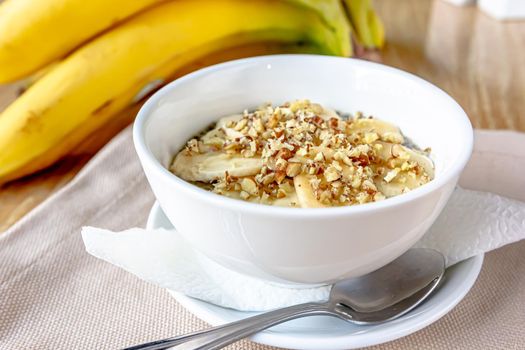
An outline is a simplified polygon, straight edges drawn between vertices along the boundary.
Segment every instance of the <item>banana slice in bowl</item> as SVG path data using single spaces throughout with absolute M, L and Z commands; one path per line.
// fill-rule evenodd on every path
M 395 144 L 384 142 L 378 142 L 381 147 L 377 149 L 377 156 L 387 162 L 392 160 L 397 166 L 387 172 L 385 176 L 376 180 L 375 183 L 378 189 L 387 197 L 392 197 L 401 194 L 418 187 L 430 181 L 434 176 L 434 165 L 431 159 L 425 153 L 399 144 Z
M 383 141 L 402 144 L 404 142 L 404 138 L 399 128 L 391 123 L 386 122 L 382 120 L 375 119 L 361 118 L 357 118 L 347 125 L 347 133 L 374 133 L 378 134 L 379 138 Z
M 274 200 L 271 204 L 275 206 L 288 207 L 302 207 L 298 197 L 297 192 L 293 192 L 286 195 L 288 196 L 278 199 Z
M 232 123 L 236 126 L 237 122 L 241 120 L 243 116 L 240 114 L 236 114 L 234 115 L 233 115 L 221 118 L 217 123 L 216 128 L 224 131 L 226 135 L 229 139 L 241 138 L 245 136 L 240 130 L 236 130 L 234 127 L 228 126 Z
M 214 152 L 199 154 L 188 151 L 183 151 L 177 155 L 170 169 L 176 175 L 187 181 L 194 181 L 211 182 L 223 177 L 227 171 L 231 176 L 241 177 L 254 175 L 258 173 L 263 166 L 263 162 L 261 158 L 246 158 L 240 155 L 232 155 L 220 152 Z
M 320 202 L 315 195 L 314 190 L 311 184 L 312 176 L 308 175 L 299 175 L 295 176 L 293 180 L 298 202 L 302 208 L 321 208 L 326 206 Z
M 213 128 L 188 141 L 186 148 L 175 157 L 170 170 L 181 178 L 221 195 L 254 203 L 289 207 L 318 208 L 369 203 L 402 194 L 429 182 L 434 176 L 434 166 L 432 161 L 425 153 L 412 148 L 397 126 L 381 120 L 371 118 L 363 118 L 361 113 L 350 119 L 343 117 L 333 110 L 307 100 L 298 100 L 276 107 L 267 104 L 254 111 L 229 115 L 219 119 Z

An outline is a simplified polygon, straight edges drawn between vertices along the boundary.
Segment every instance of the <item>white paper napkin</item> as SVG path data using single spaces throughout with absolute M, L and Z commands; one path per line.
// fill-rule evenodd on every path
M 87 252 L 94 256 L 127 270 L 142 279 L 168 289 L 222 306 L 245 311 L 264 311 L 304 302 L 326 300 L 330 286 L 306 289 L 296 289 L 277 286 L 227 269 L 211 261 L 199 253 L 193 251 L 177 232 L 163 229 L 151 230 L 135 228 L 120 232 L 116 232 L 90 227 L 83 227 L 82 236 Z M 473 256 L 525 238 L 525 203 L 489 193 L 468 190 L 457 188 L 447 205 L 432 227 L 416 246 L 436 249 L 445 255 L 448 266 Z

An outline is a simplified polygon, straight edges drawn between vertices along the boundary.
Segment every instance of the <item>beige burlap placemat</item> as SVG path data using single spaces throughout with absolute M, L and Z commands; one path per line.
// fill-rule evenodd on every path
M 0 349 L 115 349 L 152 339 L 167 337 L 200 329 L 208 326 L 180 306 L 165 290 L 142 281 L 130 274 L 85 253 L 80 234 L 80 226 L 91 225 L 115 230 L 144 225 L 149 210 L 154 200 L 133 149 L 129 128 L 119 135 L 98 154 L 69 185 L 40 206 L 0 237 Z M 488 254 L 479 280 L 465 299 L 451 312 L 436 323 L 410 336 L 376 347 L 382 349 L 525 349 L 525 242 L 520 242 Z M 501 193 L 525 200 L 524 187 L 513 174 L 504 174 L 505 179 L 494 181 L 492 173 L 493 166 L 513 167 L 518 163 L 522 175 L 525 170 L 525 136 L 515 133 L 485 133 L 477 133 L 477 150 L 463 180 L 471 187 L 497 190 Z M 229 349 L 272 349 L 247 341 L 230 345 Z M 522 143 L 520 147 L 508 146 L 509 140 Z

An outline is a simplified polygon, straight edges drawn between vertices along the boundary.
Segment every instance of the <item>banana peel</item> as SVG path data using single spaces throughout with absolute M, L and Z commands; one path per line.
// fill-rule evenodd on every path
M 10 82 L 30 75 L 52 62 L 62 58 L 73 50 L 97 35 L 135 14 L 159 3 L 164 0 L 113 0 L 109 2 L 101 0 L 91 0 L 87 2 L 79 0 L 48 0 L 44 1 L 24 0 L 7 0 L 0 4 L 0 76 L 0 83 Z M 342 45 L 340 55 L 349 57 L 352 53 L 351 43 L 348 39 L 350 27 L 345 17 L 345 7 L 354 32 L 359 42 L 366 47 L 382 47 L 384 43 L 384 27 L 374 11 L 369 0 L 282 0 L 317 11 L 324 22 L 334 30 Z M 54 38 L 51 40 L 42 40 L 42 38 Z
M 103 8 L 107 11 L 101 17 L 88 23 L 77 20 L 83 33 L 76 33 L 77 27 L 66 35 L 57 23 L 69 23 L 79 9 L 71 7 L 79 0 L 53 0 L 35 3 L 31 0 L 9 0 L 0 5 L 0 33 L 10 33 L 0 38 L 0 82 L 16 79 L 36 71 L 35 75 L 25 80 L 26 92 L 0 115 L 0 184 L 45 168 L 76 148 L 81 141 L 108 123 L 114 116 L 136 102 L 144 87 L 154 81 L 162 83 L 188 70 L 192 63 L 212 53 L 226 51 L 230 48 L 261 42 L 283 43 L 289 47 L 301 41 L 305 45 L 295 46 L 293 51 L 348 56 L 352 55 L 351 32 L 367 47 L 378 47 L 384 44 L 384 31 L 380 21 L 371 8 L 369 0 L 347 0 L 343 2 L 338 0 L 273 0 L 248 2 L 228 0 L 195 2 L 182 0 L 166 3 L 159 0 L 144 0 L 121 3 L 118 16 L 115 9 L 120 0 L 111 3 L 109 8 L 98 0 L 90 1 L 84 18 L 90 18 Z M 198 26 L 206 27 L 214 24 L 213 18 L 225 14 L 225 20 L 234 22 L 241 18 L 265 18 L 258 22 L 259 27 L 208 38 L 194 46 L 190 37 L 181 38 L 181 43 L 162 50 L 163 57 L 156 56 L 154 51 L 147 61 L 129 59 L 128 55 L 145 58 L 139 51 L 143 45 L 148 49 L 147 36 L 153 37 L 157 46 L 168 45 L 167 40 L 178 33 L 189 34 Z M 28 45 L 42 38 L 43 33 L 48 37 L 57 38 L 62 52 L 50 41 L 48 47 L 39 52 L 41 43 Z M 114 27 L 114 23 L 140 11 L 146 10 Z M 51 11 L 43 11 L 50 4 L 62 4 Z M 83 43 L 111 26 L 112 30 L 104 32 L 90 42 Z M 80 47 L 63 60 L 61 56 L 76 47 Z M 162 16 L 163 9 L 171 9 L 170 14 Z M 168 18 L 177 25 L 167 26 Z M 158 26 L 158 18 L 164 18 L 164 23 Z M 291 23 L 276 25 L 277 20 Z M 27 11 L 29 2 L 34 7 Z M 21 15 L 25 7 L 26 17 Z M 13 24 L 15 19 L 22 23 Z M 263 8 L 261 15 L 257 9 Z

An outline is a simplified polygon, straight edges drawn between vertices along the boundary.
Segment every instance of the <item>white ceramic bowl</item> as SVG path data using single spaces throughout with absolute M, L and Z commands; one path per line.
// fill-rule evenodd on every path
M 419 78 L 399 70 L 378 64 L 352 59 L 310 55 L 280 55 L 250 58 L 217 65 L 192 73 L 165 86 L 147 101 L 140 111 L 134 125 L 134 143 L 150 185 L 162 208 L 176 228 L 194 248 L 225 267 L 273 282 L 315 284 L 332 282 L 338 279 L 365 274 L 386 264 L 406 251 L 425 233 L 444 207 L 471 153 L 473 137 L 471 125 L 462 108 L 442 90 Z M 264 102 L 281 103 L 303 97 L 343 112 L 361 111 L 395 124 L 420 147 L 431 147 L 436 169 L 435 180 L 408 193 L 379 202 L 355 206 L 314 209 L 285 208 L 260 205 L 232 199 L 206 191 L 184 181 L 168 171 L 167 166 L 185 142 L 222 116 L 257 107 Z

